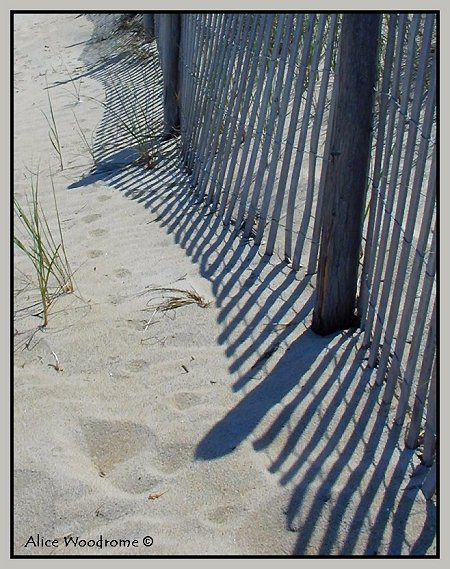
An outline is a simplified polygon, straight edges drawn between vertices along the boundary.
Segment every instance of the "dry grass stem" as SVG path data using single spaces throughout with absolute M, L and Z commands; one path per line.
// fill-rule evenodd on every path
M 63 369 L 60 365 L 58 357 L 56 353 L 52 350 L 51 351 L 51 352 L 55 360 L 55 362 L 54 364 L 50 363 L 48 365 L 49 367 L 53 367 L 56 371 L 63 371 Z
M 151 307 L 158 311 L 165 312 L 189 305 L 196 304 L 202 308 L 206 308 L 211 304 L 207 301 L 193 289 L 189 290 L 185 290 L 176 288 L 156 287 L 151 289 L 153 291 L 159 291 L 163 293 L 169 293 L 173 295 L 158 304 L 152 304 Z

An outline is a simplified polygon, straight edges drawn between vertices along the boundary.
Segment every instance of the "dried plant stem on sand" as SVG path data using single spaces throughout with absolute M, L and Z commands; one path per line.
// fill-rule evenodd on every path
M 148 305 L 158 311 L 165 312 L 189 305 L 196 304 L 202 308 L 207 308 L 210 304 L 210 302 L 205 301 L 205 299 L 194 290 L 186 290 L 175 288 L 155 287 L 150 290 L 157 292 L 171 293 L 170 297 L 157 304 L 153 303 Z

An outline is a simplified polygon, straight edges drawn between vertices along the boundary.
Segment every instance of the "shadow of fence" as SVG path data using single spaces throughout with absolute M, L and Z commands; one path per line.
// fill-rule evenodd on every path
M 147 169 L 135 163 L 132 138 L 118 128 L 117 116 L 124 108 L 111 84 L 111 77 L 134 88 L 128 103 L 148 104 L 156 131 L 161 125 L 160 73 L 156 55 L 137 62 L 134 53 L 125 53 L 122 57 L 111 55 L 101 64 L 92 64 L 85 73 L 103 84 L 106 94 L 105 113 L 96 134 L 97 167 L 71 186 L 70 190 L 101 180 L 152 212 L 154 221 L 169 234 L 199 268 L 200 273 L 212 283 L 222 329 L 219 339 L 229 359 L 234 391 L 240 395 L 240 400 L 199 442 L 196 453 L 197 460 L 216 460 L 228 454 L 245 441 L 250 441 L 255 451 L 266 453 L 270 472 L 276 475 L 290 497 L 284 507 L 287 527 L 298 535 L 293 555 L 426 555 L 435 537 L 435 504 L 428 501 L 425 515 L 415 520 L 416 504 L 426 469 L 413 460 L 415 453 L 403 447 L 404 429 L 392 424 L 391 410 L 380 402 L 381 387 L 375 384 L 357 333 L 337 334 L 324 338 L 315 335 L 308 329 L 314 298 L 314 278 L 303 271 L 294 272 L 280 258 L 263 256 L 250 239 L 236 239 L 236 228 L 226 226 L 190 188 L 190 179 L 180 166 L 178 142 L 174 140 L 160 144 L 157 168 Z M 92 61 L 97 49 L 110 49 L 108 42 L 87 44 L 84 54 L 85 61 Z M 157 86 L 149 98 L 143 74 Z M 153 44 L 144 48 L 155 55 Z

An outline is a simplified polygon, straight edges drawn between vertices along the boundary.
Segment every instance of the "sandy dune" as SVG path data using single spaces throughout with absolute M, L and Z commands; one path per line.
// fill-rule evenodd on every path
M 107 105 L 119 105 L 107 85 L 133 86 L 145 67 L 151 81 L 160 86 L 153 47 L 134 53 L 120 35 L 108 40 L 113 19 L 73 14 L 18 14 L 14 23 L 14 190 L 21 201 L 30 188 L 30 172 L 38 170 L 41 202 L 54 223 L 49 167 L 53 174 L 67 250 L 77 285 L 75 294 L 60 297 L 52 307 L 48 328 L 40 330 L 30 262 L 17 252 L 15 260 L 14 554 L 19 555 L 387 555 L 431 555 L 435 553 L 435 504 L 426 503 L 417 485 L 425 474 L 414 451 L 404 452 L 402 430 L 393 427 L 388 410 L 379 411 L 379 396 L 358 346 L 358 336 L 341 334 L 322 339 L 309 331 L 314 280 L 285 266 L 276 255 L 263 259 L 251 243 L 236 240 L 215 215 L 206 215 L 191 193 L 186 175 L 177 166 L 174 142 L 161 149 L 154 170 L 133 164 L 137 152 Z M 63 172 L 48 137 L 46 80 L 62 144 Z M 194 303 L 164 312 L 164 303 L 179 294 L 154 288 L 195 290 L 207 306 Z M 98 163 L 95 169 L 76 127 L 74 112 L 88 140 L 95 132 Z M 160 120 L 160 99 L 152 100 L 155 124 Z M 151 535 L 151 547 L 142 542 Z M 61 370 L 55 369 L 55 353 Z

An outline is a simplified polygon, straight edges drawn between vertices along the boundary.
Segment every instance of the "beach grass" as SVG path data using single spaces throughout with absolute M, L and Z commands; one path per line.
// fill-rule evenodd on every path
M 15 223 L 14 243 L 31 261 L 36 279 L 42 306 L 42 327 L 47 326 L 50 306 L 60 294 L 74 292 L 73 276 L 67 256 L 61 224 L 52 173 L 50 177 L 55 209 L 57 230 L 52 229 L 47 216 L 39 198 L 39 173 L 31 176 L 30 182 L 31 190 L 30 194 L 26 196 L 26 205 L 22 205 L 14 196 L 14 213 L 19 224 Z
M 48 83 L 46 83 L 46 89 L 49 108 L 49 114 L 47 114 L 43 111 L 41 111 L 46 120 L 49 128 L 48 132 L 48 136 L 51 144 L 56 153 L 59 160 L 61 170 L 65 169 L 64 168 L 61 143 L 57 125 L 54 113 L 53 106 L 50 94 L 49 89 Z

